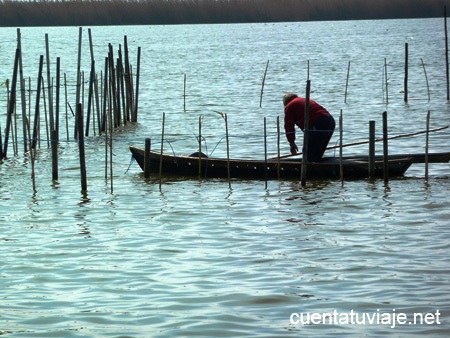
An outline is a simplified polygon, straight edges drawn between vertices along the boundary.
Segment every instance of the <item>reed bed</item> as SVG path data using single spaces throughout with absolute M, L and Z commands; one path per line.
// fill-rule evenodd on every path
M 365 0 L 318 0 L 314 1 L 304 0 L 188 0 L 91 0 L 87 1 L 77 0 L 43 0 L 27 1 L 1 0 L 0 5 L 0 27 L 38 26 L 127 25 L 162 24 L 230 23 L 259 22 L 273 22 L 339 20 L 378 19 L 437 17 L 442 17 L 447 0 L 382 0 L 369 2 Z

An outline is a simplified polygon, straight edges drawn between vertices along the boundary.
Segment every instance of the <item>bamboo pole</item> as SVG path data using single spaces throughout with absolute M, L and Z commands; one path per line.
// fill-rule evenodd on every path
M 109 76 L 110 80 L 109 82 L 111 87 L 110 92 L 110 98 L 112 102 L 114 127 L 117 127 L 118 121 L 118 109 L 117 105 L 116 86 L 116 81 L 114 65 L 114 60 L 112 44 L 109 44 L 109 57 L 108 55 L 109 63 Z
M 428 156 L 429 152 L 429 134 L 430 116 L 430 109 L 427 114 L 426 121 L 426 135 L 425 154 L 425 180 L 428 181 L 429 169 L 429 160 Z
M 277 178 L 280 179 L 280 143 L 281 139 L 280 126 L 280 118 L 281 117 L 277 116 L 277 156 L 278 160 L 277 167 Z
M 404 85 L 404 102 L 407 102 L 408 100 L 408 55 L 408 43 L 405 43 L 405 66 Z
M 349 82 L 350 66 L 351 62 L 350 60 L 348 63 L 347 75 L 346 80 L 345 92 L 344 103 L 347 103 L 348 84 Z
M 448 42 L 448 38 L 447 19 L 447 15 L 446 6 L 444 6 L 444 18 L 445 38 L 445 49 L 446 69 L 446 77 L 447 97 L 447 101 L 449 101 L 450 99 L 450 87 L 449 83 L 450 79 L 449 66 L 449 57 Z
M 187 80 L 186 78 L 186 74 L 184 74 L 184 80 L 183 97 L 183 109 L 185 113 L 186 111 L 186 84 Z
M 56 140 L 59 141 L 59 116 L 60 112 L 59 108 L 60 102 L 60 59 L 61 58 L 57 57 L 56 62 L 56 88 L 55 109 L 55 128 L 54 128 L 56 132 Z
M 79 27 L 79 33 L 78 48 L 77 69 L 77 75 L 76 96 L 76 104 L 80 103 L 80 99 L 81 81 L 81 56 L 82 36 L 82 29 L 83 28 Z M 74 138 L 77 139 L 78 137 L 78 131 L 77 129 L 78 125 L 77 120 L 77 116 L 75 113 L 75 123 Z
M 129 60 L 129 53 L 128 48 L 127 37 L 125 34 L 124 38 L 124 42 L 125 64 L 125 80 L 127 104 L 127 111 L 133 112 L 133 100 L 131 72 Z
M 264 169 L 265 185 L 265 189 L 267 189 L 267 178 L 268 180 L 267 173 L 267 134 L 266 130 L 267 128 L 266 117 L 264 117 Z
M 89 135 L 90 118 L 91 114 L 91 106 L 93 106 L 93 104 L 92 100 L 94 87 L 95 73 L 95 61 L 91 61 L 91 67 L 89 84 L 88 93 L 87 115 L 86 117 L 85 136 L 88 137 Z
M 340 173 L 341 183 L 343 186 L 344 182 L 344 178 L 343 161 L 343 146 L 342 148 L 343 140 L 343 119 L 342 108 L 340 111 L 339 121 L 340 135 L 339 142 L 340 148 L 339 146 Z
M 99 114 L 100 110 L 99 95 L 98 81 L 95 81 L 94 86 L 94 92 L 96 108 L 97 116 L 97 120 L 99 132 L 100 132 L 100 121 Z M 96 74 L 95 65 L 95 60 L 93 46 L 93 42 L 91 30 L 89 27 L 88 31 L 89 45 L 90 47 L 91 61 L 94 61 L 94 74 Z
M 21 97 L 22 117 L 23 139 L 24 154 L 25 153 L 27 153 L 28 149 L 27 125 L 26 102 L 25 81 L 23 75 L 22 55 L 21 42 L 21 37 L 20 28 L 18 28 L 17 31 L 17 35 L 19 54 L 20 54 L 19 59 L 19 75 L 20 83 Z
M 141 47 L 138 47 L 137 65 L 136 76 L 135 98 L 134 107 L 134 114 L 132 114 L 132 122 L 137 122 L 138 110 L 139 87 L 140 79 L 140 67 L 141 51 Z
M 387 113 L 386 111 L 382 113 L 383 123 L 383 174 L 385 183 L 387 183 L 389 179 L 389 175 L 388 156 L 389 155 L 388 148 L 388 126 L 387 117 Z
M 368 165 L 369 177 L 372 178 L 374 177 L 374 173 L 375 155 L 375 121 L 371 120 L 370 122 L 369 120 L 369 153 L 368 160 L 369 158 Z
M 52 180 L 57 182 L 58 178 L 58 134 L 57 130 L 52 130 L 51 133 L 51 140 L 52 160 Z
M 151 143 L 151 139 L 146 137 L 145 142 L 144 163 L 144 178 L 149 178 L 150 176 L 150 157 Z
M 162 177 L 162 169 L 163 159 L 164 141 L 164 136 L 165 118 L 165 112 L 163 112 L 162 123 L 161 142 L 160 158 L 159 169 L 159 185 L 161 191 Z
M 304 121 L 305 131 L 304 129 L 303 146 L 303 153 L 301 169 L 301 185 L 304 186 L 306 185 L 306 177 L 308 157 L 309 135 L 309 111 L 310 89 L 310 85 L 311 81 L 307 79 L 306 93 L 305 114 Z
M 65 113 L 66 131 L 66 138 L 68 142 L 69 140 L 69 132 L 68 113 L 68 94 L 67 81 L 67 77 L 65 72 L 64 74 L 64 79 L 65 97 Z
M 49 45 L 48 35 L 46 32 L 45 36 L 46 56 L 47 74 L 48 94 L 49 119 L 50 126 L 50 130 L 54 130 L 54 124 L 53 105 L 52 89 L 51 85 L 52 81 L 51 80 L 50 62 Z
M 226 135 L 227 154 L 227 173 L 228 177 L 229 187 L 231 190 L 231 181 L 230 162 L 230 151 L 229 140 L 228 123 L 227 114 L 224 114 L 225 125 Z
M 198 175 L 199 179 L 201 178 L 201 174 L 202 158 L 202 125 L 201 116 L 199 116 L 198 126 L 199 126 L 198 146 Z
M 81 186 L 81 191 L 86 193 L 87 189 L 86 165 L 85 152 L 84 136 L 82 132 L 83 128 L 83 117 L 82 104 L 78 103 L 76 107 L 76 111 L 78 127 L 77 128 L 79 132 L 78 136 L 79 156 L 80 164 Z
M 424 62 L 422 58 L 421 59 L 422 69 L 423 67 L 426 82 L 427 88 L 428 102 L 430 102 L 430 91 L 428 78 Z
M 44 119 L 46 135 L 47 144 L 47 148 L 50 148 L 50 143 L 49 124 L 48 117 L 46 100 L 45 89 L 45 82 L 44 77 L 41 78 L 42 82 L 42 86 L 43 90 L 42 91 L 42 95 L 44 110 Z
M 267 72 L 269 63 L 269 59 L 266 64 L 266 65 L 262 81 L 261 91 L 260 96 L 260 108 L 262 108 L 262 101 L 264 88 Z
M 38 76 L 38 83 L 36 96 L 35 113 L 33 129 L 32 144 L 32 148 L 35 149 L 37 143 L 38 137 L 39 117 L 40 119 L 39 106 L 40 96 L 41 90 L 43 61 L 43 55 L 40 55 L 39 67 Z
M 386 100 L 386 104 L 388 104 L 388 82 L 387 65 L 387 60 L 385 57 L 384 62 L 384 71 L 385 83 L 386 97 L 385 95 Z
M 11 86 L 11 92 L 9 97 L 9 101 L 7 117 L 4 146 L 3 157 L 7 157 L 7 152 L 9 139 L 9 135 L 12 122 L 12 118 L 16 102 L 16 92 L 17 78 L 19 62 L 20 50 L 16 48 L 14 67 L 13 72 L 13 76 Z

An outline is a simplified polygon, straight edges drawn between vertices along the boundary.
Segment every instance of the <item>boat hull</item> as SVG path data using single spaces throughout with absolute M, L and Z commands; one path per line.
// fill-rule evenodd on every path
M 150 172 L 159 174 L 161 166 L 161 175 L 168 176 L 219 178 L 268 179 L 301 179 L 301 160 L 256 160 L 234 159 L 202 158 L 186 156 L 161 155 L 157 152 L 151 151 L 149 155 Z M 307 179 L 340 179 L 340 158 L 326 158 L 323 162 L 307 164 Z M 343 175 L 345 179 L 359 179 L 369 177 L 368 162 L 362 159 L 342 159 Z M 412 158 L 401 158 L 389 160 L 389 177 L 395 177 L 402 176 L 413 162 Z M 144 149 L 130 145 L 130 151 L 143 171 L 144 169 Z M 383 161 L 375 161 L 374 172 L 374 177 L 383 177 Z

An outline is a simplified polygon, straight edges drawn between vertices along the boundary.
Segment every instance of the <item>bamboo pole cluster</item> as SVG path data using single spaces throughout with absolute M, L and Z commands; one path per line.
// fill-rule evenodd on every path
M 112 45 L 108 44 L 108 52 L 105 58 L 104 69 L 100 76 L 96 72 L 96 65 L 93 51 L 92 36 L 89 28 L 89 38 L 91 65 L 89 76 L 87 95 L 87 105 L 85 105 L 85 90 L 84 73 L 81 69 L 81 59 L 82 29 L 80 26 L 79 35 L 75 107 L 76 115 L 72 108 L 68 95 L 66 74 L 61 82 L 60 58 L 56 58 L 56 74 L 52 78 L 48 34 L 45 35 L 46 55 L 40 55 L 35 95 L 34 114 L 32 113 L 31 78 L 28 79 L 28 90 L 26 86 L 22 64 L 22 50 L 20 29 L 17 30 L 17 47 L 15 53 L 12 81 L 7 81 L 8 100 L 4 142 L 0 131 L 0 161 L 8 156 L 9 145 L 12 143 L 14 155 L 18 154 L 20 141 L 18 135 L 20 131 L 17 122 L 18 118 L 22 118 L 23 152 L 31 156 L 33 185 L 35 191 L 34 172 L 34 160 L 36 156 L 35 152 L 40 148 L 42 139 L 46 139 L 48 148 L 52 148 L 52 180 L 58 180 L 58 145 L 60 141 L 61 118 L 60 114 L 61 98 L 61 88 L 65 89 L 65 122 L 67 142 L 70 138 L 69 121 L 73 120 L 73 138 L 79 142 L 85 143 L 84 136 L 89 137 L 92 130 L 94 135 L 104 134 L 107 145 L 112 148 L 112 135 L 115 129 L 137 121 L 138 115 L 138 104 L 140 57 L 141 50 L 138 48 L 136 75 L 133 75 L 133 68 L 129 59 L 127 36 L 124 36 L 124 45 L 119 47 L 116 56 Z M 80 146 L 80 168 L 85 164 L 83 144 L 83 150 Z M 86 190 L 86 183 L 82 178 L 82 190 Z M 73 119 L 71 119 L 67 109 L 71 110 Z M 47 79 L 45 84 L 44 71 Z M 86 168 L 81 168 L 83 177 L 83 172 Z M 45 132 L 46 136 L 41 135 Z

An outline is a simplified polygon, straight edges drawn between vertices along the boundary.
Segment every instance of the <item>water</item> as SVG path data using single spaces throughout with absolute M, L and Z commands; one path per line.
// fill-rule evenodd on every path
M 431 129 L 449 125 L 450 113 L 446 99 L 444 45 L 441 19 L 409 20 L 233 25 L 92 27 L 95 52 L 100 70 L 109 42 L 117 48 L 127 34 L 133 66 L 138 45 L 142 48 L 139 124 L 120 129 L 114 137 L 114 177 L 105 179 L 103 137 L 91 136 L 86 143 L 88 193 L 81 193 L 77 144 L 62 131 L 59 182 L 52 182 L 50 158 L 44 135 L 36 163 L 36 194 L 32 189 L 29 157 L 9 151 L 9 159 L 0 164 L 0 265 L 0 334 L 7 337 L 157 337 L 192 336 L 259 337 L 392 336 L 405 337 L 426 336 L 446 337 L 450 330 L 449 263 L 449 164 L 432 164 L 429 181 L 425 182 L 423 165 L 414 165 L 402 179 L 391 180 L 387 186 L 381 181 L 312 181 L 304 188 L 296 181 L 242 181 L 205 180 L 183 179 L 145 180 L 136 163 L 130 163 L 129 144 L 142 145 L 145 137 L 151 137 L 155 148 L 160 146 L 162 112 L 166 112 L 166 152 L 187 153 L 197 149 L 198 119 L 202 115 L 203 150 L 219 157 L 226 153 L 224 121 L 216 111 L 228 113 L 232 157 L 259 158 L 263 156 L 263 117 L 268 119 L 268 156 L 276 155 L 276 117 L 282 117 L 281 95 L 288 90 L 304 93 L 309 60 L 313 97 L 337 116 L 342 108 L 344 117 L 344 143 L 367 139 L 368 121 L 374 119 L 381 131 L 381 111 L 388 110 L 390 135 L 399 135 L 424 130 L 426 111 L 431 110 Z M 30 77 L 34 89 L 39 54 L 45 54 L 44 34 L 48 32 L 52 60 L 60 55 L 62 72 L 67 72 L 72 107 L 76 64 L 78 28 L 21 28 L 24 57 L 24 75 Z M 11 78 L 16 29 L 1 28 L 1 79 Z M 391 141 L 390 152 L 424 152 L 425 135 Z M 301 323 L 294 314 L 321 314 L 338 312 L 342 321 Z M 448 151 L 450 133 L 446 130 L 430 135 L 430 151 Z M 404 46 L 407 41 L 410 49 L 409 102 L 403 103 Z M 353 311 L 360 315 L 384 317 L 384 322 L 352 324 L 344 319 Z M 383 79 L 385 57 L 388 64 L 389 100 L 386 104 Z M 259 109 L 261 81 L 267 59 L 269 63 L 262 105 Z M 415 313 L 428 314 L 428 324 L 410 324 Z M 88 45 L 83 43 L 83 69 L 89 70 Z M 407 315 L 407 324 L 392 323 L 393 313 Z M 348 61 L 351 65 L 347 104 L 344 99 Z M 345 148 L 345 153 L 367 153 L 367 146 Z M 187 77 L 186 113 L 183 109 L 184 73 Z M 430 89 L 430 102 L 421 59 L 425 62 Z M 282 139 L 282 153 L 289 153 L 288 143 Z M 6 107 L 3 87 L 2 107 Z M 331 143 L 338 142 L 337 132 Z M 87 28 L 82 33 L 87 42 Z

